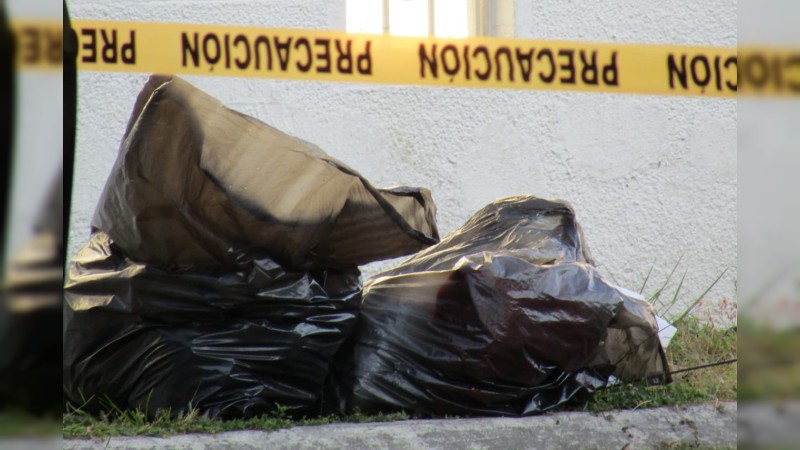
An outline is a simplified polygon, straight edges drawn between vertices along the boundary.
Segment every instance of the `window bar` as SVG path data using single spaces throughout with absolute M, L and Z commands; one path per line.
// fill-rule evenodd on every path
M 483 36 L 483 27 L 482 12 L 484 1 L 482 0 L 465 0 L 467 3 L 468 31 L 468 36 Z
M 435 31 L 434 8 L 434 0 L 428 0 L 428 31 L 429 37 L 435 37 Z
M 475 25 L 474 29 L 477 36 L 485 36 L 486 34 L 485 26 L 486 8 L 485 0 L 475 0 Z
M 382 0 L 382 10 L 383 30 L 383 34 L 389 34 L 390 29 L 389 24 L 389 0 Z

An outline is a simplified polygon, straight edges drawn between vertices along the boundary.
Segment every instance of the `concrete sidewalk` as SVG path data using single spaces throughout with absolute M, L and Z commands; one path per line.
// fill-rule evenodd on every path
M 678 408 L 655 408 L 597 414 L 577 412 L 564 412 L 525 418 L 493 418 L 414 420 L 384 423 L 346 424 L 300 427 L 272 432 L 256 431 L 227 432 L 214 435 L 192 434 L 167 438 L 137 437 L 112 438 L 101 440 L 64 440 L 65 449 L 338 449 L 407 449 L 412 450 L 435 449 L 545 449 L 564 448 L 587 449 L 633 449 L 682 447 L 687 446 L 705 448 L 735 448 L 737 443 L 737 406 L 735 402 L 724 402 L 717 405 L 707 404 Z

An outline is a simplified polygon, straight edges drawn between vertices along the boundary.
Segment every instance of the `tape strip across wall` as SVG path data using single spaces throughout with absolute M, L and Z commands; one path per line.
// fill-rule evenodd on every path
M 743 92 L 800 95 L 800 51 L 739 51 L 735 48 L 603 43 L 493 38 L 453 39 L 363 35 L 332 31 L 187 24 L 76 20 L 72 23 L 79 41 L 78 69 L 84 71 L 180 74 L 407 85 L 578 91 L 613 93 L 679 95 L 732 98 Z M 20 23 L 16 27 L 20 39 L 18 57 L 21 65 L 36 65 L 35 52 L 47 55 L 47 28 L 40 28 L 41 36 L 36 36 L 31 24 Z

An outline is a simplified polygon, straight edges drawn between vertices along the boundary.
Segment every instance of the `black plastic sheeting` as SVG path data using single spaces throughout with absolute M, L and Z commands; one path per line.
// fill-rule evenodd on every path
M 606 386 L 612 374 L 623 380 L 660 376 L 666 380 L 667 364 L 657 336 L 658 331 L 652 308 L 646 303 L 629 297 L 602 279 L 593 266 L 572 209 L 566 203 L 521 196 L 501 199 L 476 212 L 468 222 L 439 243 L 415 255 L 395 268 L 377 275 L 366 283 L 360 317 L 354 339 L 337 358 L 331 398 L 342 411 L 388 412 L 402 410 L 419 414 L 496 415 L 524 415 L 542 412 Z
M 139 95 L 116 161 L 95 214 L 90 242 L 72 259 L 65 291 L 63 339 L 63 386 L 66 400 L 93 413 L 103 408 L 141 409 L 151 415 L 161 408 L 177 414 L 191 406 L 207 417 L 248 417 L 271 411 L 280 403 L 295 415 L 317 415 L 332 357 L 352 331 L 361 299 L 359 264 L 409 254 L 438 241 L 433 201 L 427 188 L 376 189 L 357 172 L 310 144 L 285 134 L 257 120 L 231 110 L 179 78 L 153 76 Z
M 104 231 L 133 260 L 175 270 L 212 270 L 221 266 L 236 266 L 239 254 L 253 248 L 261 249 L 286 266 L 295 269 L 351 268 L 374 261 L 408 255 L 439 241 L 434 219 L 436 210 L 428 189 L 405 187 L 377 189 L 352 168 L 326 154 L 321 148 L 284 133 L 255 119 L 223 106 L 219 101 L 177 77 L 152 76 L 139 94 L 115 163 L 101 197 L 92 222 L 93 228 Z
M 272 411 L 280 403 L 296 416 L 333 412 L 407 411 L 418 414 L 523 415 L 538 413 L 591 394 L 615 378 L 624 381 L 646 378 L 670 381 L 652 307 L 604 280 L 595 268 L 572 209 L 567 203 L 524 196 L 502 198 L 488 205 L 438 244 L 434 205 L 428 189 L 402 187 L 378 190 L 351 168 L 316 147 L 224 106 L 179 78 L 152 76 L 137 100 L 116 161 L 95 214 L 90 241 L 71 262 L 65 291 L 63 341 L 63 383 L 65 399 L 93 413 L 103 408 L 184 411 L 191 406 L 207 417 L 249 417 Z M 362 292 L 358 265 L 417 252 L 411 259 L 370 279 Z
M 209 417 L 249 417 L 273 410 L 276 402 L 287 407 L 291 413 L 310 415 L 318 413 L 320 397 L 331 358 L 352 330 L 362 295 L 358 270 L 287 271 L 265 254 L 244 256 L 238 269 L 217 273 L 167 271 L 132 261 L 101 231 L 79 253 L 72 264 L 64 320 L 64 386 L 70 400 L 79 405 L 95 395 L 87 410 L 95 410 L 109 400 L 121 408 L 136 408 L 153 413 L 159 409 L 184 410 L 190 403 Z

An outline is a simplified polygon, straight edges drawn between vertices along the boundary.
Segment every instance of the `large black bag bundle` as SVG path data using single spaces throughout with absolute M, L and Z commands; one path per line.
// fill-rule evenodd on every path
M 376 189 L 357 172 L 312 145 L 285 134 L 257 120 L 231 110 L 179 78 L 151 77 L 137 100 L 116 161 L 94 216 L 91 240 L 72 261 L 66 285 L 63 342 L 63 383 L 66 399 L 93 412 L 105 403 L 121 408 L 139 408 L 151 414 L 162 408 L 177 413 L 192 407 L 211 417 L 247 417 L 270 411 L 279 403 L 295 414 L 317 414 L 331 359 L 352 330 L 361 298 L 360 264 L 412 253 L 438 241 L 434 205 L 428 190 L 415 188 Z
M 72 262 L 64 319 L 64 386 L 69 399 L 80 406 L 94 396 L 90 411 L 109 401 L 121 408 L 138 408 L 153 413 L 160 408 L 180 412 L 191 406 L 212 417 L 248 417 L 272 410 L 277 402 L 298 414 L 315 414 L 331 357 L 354 326 L 362 291 L 358 270 L 289 271 L 266 255 L 243 255 L 238 267 L 219 271 L 171 271 L 132 261 L 104 232 L 97 232 Z
M 336 383 L 333 394 L 343 411 L 384 412 L 403 410 L 421 414 L 525 415 L 544 411 L 605 386 L 612 375 L 624 380 L 665 375 L 667 368 L 652 308 L 603 280 L 593 266 L 572 209 L 566 203 L 520 196 L 500 199 L 474 214 L 467 223 L 436 245 L 423 250 L 395 268 L 372 277 L 365 285 L 363 305 L 353 340 L 342 352 L 348 356 L 336 359 Z

